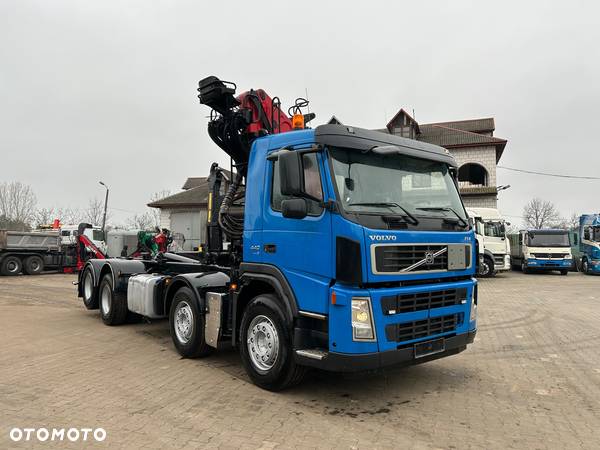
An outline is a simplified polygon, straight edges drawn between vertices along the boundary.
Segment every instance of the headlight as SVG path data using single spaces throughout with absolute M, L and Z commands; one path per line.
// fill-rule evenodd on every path
M 471 322 L 476 321 L 477 317 L 477 312 L 476 291 L 474 291 L 478 288 L 475 286 L 471 295 L 470 317 L 469 321 Z
M 370 298 L 366 297 L 353 297 L 351 302 L 352 314 L 352 318 L 353 340 L 361 341 L 368 340 L 374 340 L 375 338 Z

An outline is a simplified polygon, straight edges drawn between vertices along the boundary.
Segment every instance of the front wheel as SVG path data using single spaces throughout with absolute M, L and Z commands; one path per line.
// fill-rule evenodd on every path
M 255 297 L 250 303 L 244 312 L 242 319 L 240 333 L 240 354 L 247 373 L 254 383 L 262 388 L 273 391 L 281 390 L 299 383 L 306 373 L 306 368 L 298 365 L 294 361 L 291 331 L 286 325 L 285 316 L 283 311 L 274 295 L 267 294 Z
M 521 271 L 525 274 L 529 273 L 529 270 L 526 265 L 525 262 L 521 262 Z
M 560 271 L 560 274 L 563 275 L 568 275 L 569 271 L 570 270 L 564 269 Z
M 177 350 L 180 355 L 187 358 L 194 358 L 206 356 L 212 352 L 213 348 L 206 343 L 204 331 L 205 317 L 199 313 L 199 309 L 194 294 L 190 288 L 186 287 L 181 287 L 175 294 L 171 306 L 169 315 L 170 331 L 172 339 Z
M 492 261 L 488 257 L 484 257 L 481 261 L 480 266 L 479 275 L 484 278 L 491 277 L 495 276 L 494 266 Z
M 584 259 L 582 263 L 582 272 L 586 274 L 590 273 L 589 272 L 589 264 L 587 260 L 588 259 Z

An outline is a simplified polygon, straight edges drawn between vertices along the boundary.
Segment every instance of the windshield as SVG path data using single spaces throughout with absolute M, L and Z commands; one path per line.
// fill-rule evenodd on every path
M 335 181 L 342 205 L 345 211 L 358 213 L 395 214 L 407 214 L 419 217 L 429 216 L 466 219 L 466 214 L 453 179 L 446 164 L 439 162 L 426 160 L 400 155 L 381 155 L 340 148 L 330 148 L 332 158 Z
M 570 240 L 568 234 L 564 233 L 556 234 L 558 233 L 531 233 L 530 231 L 527 245 L 530 247 L 570 247 Z
M 505 228 L 503 222 L 499 221 L 489 221 L 487 222 L 483 222 L 483 227 L 484 235 L 490 237 L 505 237 Z

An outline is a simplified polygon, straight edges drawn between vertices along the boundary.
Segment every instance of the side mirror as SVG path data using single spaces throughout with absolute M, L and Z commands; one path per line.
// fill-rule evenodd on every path
M 279 166 L 280 189 L 282 194 L 285 196 L 299 197 L 303 195 L 305 189 L 304 184 L 304 180 L 303 167 L 300 153 L 295 151 L 287 151 L 281 153 L 278 158 Z
M 282 216 L 286 218 L 298 219 L 302 219 L 306 217 L 308 213 L 308 205 L 306 199 L 302 198 L 293 198 L 291 199 L 283 200 L 281 204 Z
M 589 240 L 590 238 L 590 232 L 589 228 L 585 228 L 584 231 L 584 239 Z

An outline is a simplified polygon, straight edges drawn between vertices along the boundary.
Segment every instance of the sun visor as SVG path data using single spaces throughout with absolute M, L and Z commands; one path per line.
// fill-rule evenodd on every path
M 315 137 L 317 145 L 351 148 L 362 152 L 372 150 L 377 154 L 387 155 L 400 154 L 417 158 L 441 162 L 457 168 L 457 162 L 447 149 L 442 147 L 377 131 L 363 129 L 350 126 L 334 124 L 320 125 L 315 130 Z

